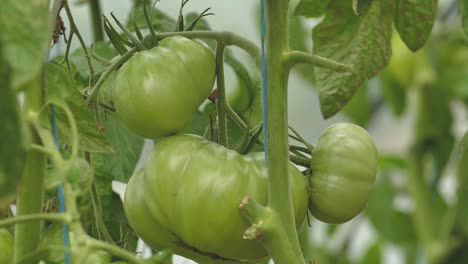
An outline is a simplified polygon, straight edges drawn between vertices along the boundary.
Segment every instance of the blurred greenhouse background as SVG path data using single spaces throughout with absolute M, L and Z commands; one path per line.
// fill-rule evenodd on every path
M 378 101 L 381 96 L 378 79 L 374 79 L 369 82 L 368 88 L 372 110 L 372 117 L 365 127 L 374 139 L 381 154 L 400 156 L 407 152 L 412 141 L 414 118 L 416 110 L 415 96 L 410 91 L 405 114 L 400 117 L 395 117 L 390 107 Z M 336 232 L 330 233 L 329 225 L 312 220 L 312 226 L 307 235 L 314 248 L 320 248 L 321 252 L 345 252 L 352 263 L 360 263 L 364 256 L 368 256 L 369 249 L 379 240 L 379 236 L 369 219 L 363 214 L 347 223 L 337 226 Z M 344 114 L 339 114 L 330 119 L 324 120 L 320 111 L 319 101 L 315 90 L 305 78 L 297 71 L 291 75 L 289 86 L 289 117 L 290 125 L 298 131 L 308 141 L 314 144 L 324 129 L 331 124 L 349 118 Z M 227 1 L 191 0 L 186 7 L 186 11 L 195 11 L 200 12 L 209 6 L 215 15 L 206 18 L 213 30 L 225 30 L 232 31 L 249 39 L 256 43 L 260 43 L 258 31 L 258 1 Z M 92 37 L 88 6 L 75 0 L 72 9 L 78 27 L 82 33 L 87 44 L 91 44 Z M 445 168 L 439 187 L 447 204 L 453 203 L 456 184 L 453 154 L 451 163 Z M 133 4 L 131 0 L 101 0 L 103 13 L 108 17 L 112 11 L 118 19 L 125 19 L 131 10 Z M 455 118 L 452 129 L 456 138 L 455 145 L 468 129 L 468 118 L 461 103 L 455 103 L 450 106 Z M 405 263 L 405 252 L 397 245 L 383 240 L 381 259 L 382 263 L 390 264 L 397 263 Z M 412 200 L 407 196 L 403 194 L 394 197 L 393 206 L 404 213 L 412 210 Z M 156 7 L 175 18 L 179 9 L 179 1 L 161 0 Z M 405 177 L 398 173 L 391 173 L 391 184 L 398 186 L 405 186 Z M 310 19 L 306 20 L 301 18 L 306 28 L 306 38 L 311 39 L 311 28 L 321 19 Z M 147 142 L 140 161 L 140 166 L 152 147 L 152 142 Z M 227 89 L 235 86 L 235 80 L 228 68 Z M 126 185 L 116 181 L 114 187 L 122 196 Z M 55 55 L 63 53 L 65 48 L 63 42 L 54 48 Z M 441 12 L 446 11 L 452 1 L 441 1 Z M 454 12 L 447 23 L 458 23 L 458 15 Z M 246 59 L 246 55 L 241 51 L 232 49 L 235 54 Z M 183 258 L 177 258 L 176 263 L 191 263 Z M 433 31 L 444 30 L 441 25 L 436 25 Z M 72 46 L 72 50 L 79 47 L 79 43 L 75 41 Z M 310 51 L 313 45 L 310 40 L 307 44 Z M 370 199 L 376 199 L 376 195 L 372 195 Z M 389 208 L 379 208 L 383 211 Z

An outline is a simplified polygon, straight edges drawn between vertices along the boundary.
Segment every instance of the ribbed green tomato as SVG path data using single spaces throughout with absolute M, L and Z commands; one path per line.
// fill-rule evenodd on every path
M 361 212 L 365 208 L 376 177 L 377 171 L 378 154 L 374 142 L 367 132 L 362 128 L 351 123 L 337 123 L 327 128 L 320 137 L 317 145 L 312 153 L 311 165 L 312 173 L 309 184 L 310 188 L 310 198 L 309 209 L 313 216 L 324 222 L 331 223 L 343 223 L 350 220 Z
M 13 263 L 13 238 L 11 233 L 5 228 L 1 228 L 0 231 L 0 263 L 4 264 L 8 264 Z
M 141 170 L 133 176 L 128 184 L 124 201 L 124 207 L 130 224 L 146 243 L 156 249 L 170 248 L 177 254 L 185 256 L 201 263 L 236 263 L 240 261 L 254 263 L 266 258 L 268 254 L 262 245 L 256 241 L 242 239 L 244 231 L 249 227 L 249 223 L 241 214 L 239 206 L 243 197 L 248 195 L 254 198 L 261 204 L 266 205 L 268 196 L 266 171 L 264 153 L 255 153 L 243 155 L 197 136 L 191 135 L 175 135 L 159 141 L 148 159 L 144 174 Z M 289 173 L 295 218 L 297 228 L 303 221 L 307 211 L 308 195 L 305 178 L 295 166 L 290 164 Z
M 150 50 L 137 53 L 122 66 L 117 73 L 112 96 L 117 115 L 128 128 L 137 135 L 148 138 L 156 138 L 172 134 L 182 129 L 190 120 L 201 104 L 209 95 L 213 87 L 215 75 L 215 60 L 213 52 L 204 43 L 177 36 L 173 36 L 160 41 L 158 45 Z

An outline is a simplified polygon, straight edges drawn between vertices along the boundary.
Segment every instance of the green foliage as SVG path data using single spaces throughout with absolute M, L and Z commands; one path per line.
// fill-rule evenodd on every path
M 426 42 L 432 30 L 432 27 L 436 18 L 438 1 L 436 0 L 417 1 L 407 0 L 397 0 L 395 4 L 394 18 L 395 22 L 395 26 L 400 36 L 409 49 L 413 51 L 420 49 Z
M 322 114 L 326 118 L 330 117 L 335 114 L 347 103 L 366 80 L 376 75 L 387 63 L 390 57 L 390 45 L 392 18 L 388 11 L 389 6 L 387 1 L 374 1 L 367 12 L 361 16 L 356 15 L 346 1 L 337 1 L 331 3 L 326 12 L 325 18 L 313 31 L 314 53 L 352 66 L 350 72 L 338 73 L 322 68 L 315 68 L 315 74 Z
M 51 35 L 48 31 L 48 1 L 32 1 L 26 5 L 22 2 L 14 0 L 7 0 L 2 2 L 2 7 L 0 10 L 0 43 L 2 47 L 3 56 L 11 71 L 11 88 L 16 89 L 25 85 L 36 77 L 41 71 L 41 67 L 45 60 L 45 51 L 49 44 Z
M 309 18 L 318 17 L 322 16 L 331 1 L 332 0 L 301 0 L 297 5 L 294 11 L 294 15 L 298 15 L 303 16 Z
M 11 71 L 9 65 L 4 62 L 2 54 L 0 53 L 0 118 L 1 122 L 0 135 L 0 209 L 8 205 L 14 198 L 16 194 L 16 188 L 19 182 L 25 159 L 25 145 L 26 145 L 23 125 L 21 122 L 20 110 L 16 96 L 11 86 Z M 0 52 L 3 51 L 0 44 Z

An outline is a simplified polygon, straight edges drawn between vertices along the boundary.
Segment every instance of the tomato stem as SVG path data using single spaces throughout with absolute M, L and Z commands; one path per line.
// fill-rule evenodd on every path
M 218 42 L 216 50 L 216 75 L 217 81 L 218 97 L 216 102 L 218 121 L 218 144 L 228 148 L 227 124 L 226 111 L 227 100 L 226 99 L 225 81 L 224 78 L 224 52 L 225 48 L 224 44 Z
M 214 39 L 222 43 L 226 46 L 236 46 L 242 49 L 248 53 L 255 61 L 258 68 L 261 69 L 261 53 L 259 47 L 254 43 L 247 39 L 243 37 L 228 31 L 187 31 L 183 32 L 171 32 L 159 33 L 157 36 L 158 40 L 173 36 L 183 36 L 189 38 L 203 38 Z M 146 37 L 151 37 L 150 35 Z M 145 40 L 142 41 L 145 42 Z
M 115 70 L 121 65 L 126 62 L 129 58 L 133 56 L 133 54 L 137 52 L 137 48 L 133 48 L 123 55 L 110 66 L 105 70 L 94 87 L 92 87 L 91 91 L 89 94 L 89 96 L 86 101 L 89 104 L 93 103 L 96 99 L 101 87 L 107 79 L 112 73 Z
M 261 241 L 275 262 L 279 264 L 305 264 L 298 240 L 294 218 L 288 168 L 289 157 L 288 134 L 287 93 L 287 87 L 289 71 L 288 65 L 284 63 L 284 56 L 289 51 L 288 40 L 289 36 L 288 29 L 288 14 L 289 0 L 265 0 L 266 36 L 265 42 L 266 56 L 266 99 L 266 121 L 266 131 L 268 179 L 268 210 L 268 216 L 265 220 L 266 237 Z
M 42 152 L 31 149 L 26 155 L 26 161 L 21 180 L 17 203 L 17 216 L 21 217 L 32 214 L 37 214 L 42 212 L 44 195 L 44 180 L 46 172 L 46 157 Z M 26 254 L 34 250 L 39 242 L 41 223 L 38 221 L 30 221 L 15 225 L 15 241 L 14 260 L 16 261 Z M 43 76 L 40 76 L 38 81 L 32 83 L 25 92 L 25 113 L 34 112 L 39 112 L 44 102 L 44 93 L 41 85 Z M 41 144 L 41 140 L 39 136 L 35 131 L 33 127 L 29 126 L 29 130 L 32 135 L 32 144 Z
M 105 251 L 112 255 L 120 258 L 123 259 L 129 263 L 138 264 L 146 263 L 146 262 L 137 258 L 134 254 L 129 252 L 114 245 L 113 245 L 94 239 L 88 237 L 87 240 L 87 245 L 89 248 L 96 249 L 100 249 Z M 154 263 L 158 263 L 160 262 L 156 262 Z
M 340 63 L 330 59 L 300 51 L 290 51 L 285 54 L 284 61 L 286 67 L 290 69 L 297 64 L 301 63 L 305 63 L 320 67 L 322 67 L 338 72 L 345 72 L 350 70 L 350 66 Z
M 64 0 L 64 7 L 68 17 L 70 25 L 70 30 L 74 32 L 74 34 L 76 34 L 84 52 L 86 61 L 87 61 L 89 72 L 89 79 L 90 85 L 91 87 L 94 83 L 94 68 L 91 62 L 91 55 L 90 55 L 83 38 L 82 37 L 76 25 L 72 14 L 67 0 Z
M 50 213 L 46 214 L 40 213 L 39 214 L 35 214 L 23 215 L 5 219 L 4 220 L 0 220 L 0 228 L 15 224 L 32 221 L 42 220 L 46 220 L 64 222 L 70 222 L 71 220 L 71 216 L 67 214 L 61 213 Z

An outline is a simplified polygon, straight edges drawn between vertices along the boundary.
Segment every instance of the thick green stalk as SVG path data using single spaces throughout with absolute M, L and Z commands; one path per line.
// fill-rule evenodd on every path
M 26 156 L 26 161 L 23 172 L 20 185 L 17 203 L 17 216 L 22 216 L 32 214 L 37 214 L 42 212 L 44 195 L 44 179 L 46 171 L 46 158 L 43 153 L 35 150 L 30 150 Z M 33 251 L 36 247 L 40 238 L 41 221 L 33 221 L 21 223 L 15 226 L 15 246 L 14 259 L 18 260 L 26 254 Z M 32 83 L 25 92 L 24 110 L 26 114 L 29 112 L 39 112 L 44 102 L 44 94 L 41 87 L 42 81 Z M 32 135 L 32 143 L 40 145 L 41 141 L 31 125 L 29 129 Z
M 274 210 L 279 221 L 277 221 L 280 237 L 274 237 L 266 246 L 270 253 L 276 252 L 272 257 L 276 264 L 295 263 L 305 263 L 303 258 L 295 228 L 288 172 L 289 151 L 288 142 L 287 92 L 288 74 L 289 70 L 284 63 L 285 57 L 289 49 L 288 44 L 288 12 L 289 0 L 266 0 L 266 48 L 266 117 L 266 136 L 267 144 L 269 185 L 268 183 L 269 193 L 268 206 Z M 288 248 L 277 248 L 278 243 L 282 240 L 286 240 Z M 288 258 L 280 257 L 287 252 Z
M 89 1 L 90 7 L 89 5 L 90 10 L 91 20 L 92 23 L 93 37 L 94 42 L 102 41 L 104 40 L 103 25 L 101 10 L 100 4 L 100 0 L 91 0 Z
M 218 93 L 218 97 L 216 102 L 218 118 L 218 132 L 219 134 L 218 139 L 218 143 L 223 146 L 228 147 L 227 124 L 227 120 L 226 113 L 227 115 L 226 106 L 227 105 L 224 75 L 224 52 L 225 48 L 224 44 L 218 42 L 216 50 L 216 73 Z
M 416 233 L 420 240 L 428 258 L 429 263 L 435 263 L 434 256 L 430 253 L 435 253 L 432 249 L 436 241 L 435 218 L 432 212 L 430 201 L 431 199 L 429 192 L 429 187 L 424 180 L 424 168 L 420 151 L 414 151 L 410 154 L 409 167 L 409 191 L 414 201 L 413 221 L 416 228 Z

